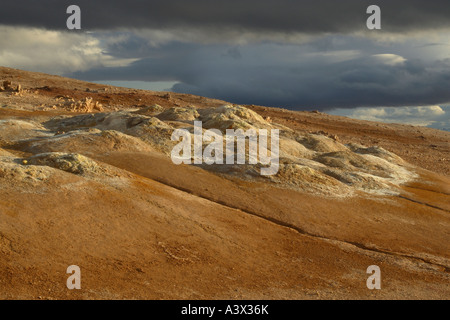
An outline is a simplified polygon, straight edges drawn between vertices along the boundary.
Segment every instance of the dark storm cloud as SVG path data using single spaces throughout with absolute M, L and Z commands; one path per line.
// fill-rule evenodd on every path
M 450 0 L 434 0 L 430 1 L 418 0 L 318 0 L 311 1 L 287 0 L 266 1 L 262 0 L 234 0 L 222 1 L 200 0 L 147 1 L 137 0 L 118 1 L 66 0 L 40 0 L 38 1 L 4 1 L 1 6 L 0 15 L 0 24 L 32 26 L 54 29 L 65 29 L 67 16 L 66 11 L 67 6 L 73 4 L 80 5 L 82 12 L 82 28 L 87 29 L 137 28 L 167 28 L 188 27 L 204 29 L 217 28 L 232 28 L 240 30 L 315 33 L 320 32 L 352 32 L 365 27 L 366 9 L 370 4 L 377 4 L 382 8 L 383 29 L 390 31 L 405 31 L 450 26 Z
M 352 53 L 344 50 L 328 52 L 325 56 L 318 55 L 309 44 L 304 46 L 265 44 L 238 47 L 223 45 L 199 45 L 172 42 L 168 45 L 156 47 L 149 51 L 146 58 L 141 59 L 126 67 L 97 69 L 70 75 L 87 80 L 102 80 L 106 79 L 156 81 L 166 80 L 180 82 L 171 89 L 173 91 L 223 99 L 234 103 L 245 104 L 255 104 L 296 109 L 327 109 L 336 107 L 426 105 L 450 102 L 450 60 L 434 61 L 425 61 L 418 59 L 406 60 L 400 56 L 392 54 L 380 55 Z
M 262 68 L 258 71 L 244 69 L 236 78 L 226 74 L 224 78 L 216 78 L 197 82 L 191 81 L 175 85 L 173 91 L 192 93 L 231 99 L 237 103 L 254 104 L 273 106 L 281 106 L 298 110 L 315 108 L 320 109 L 328 109 L 336 107 L 375 106 L 392 106 L 440 104 L 450 101 L 450 62 L 438 72 L 431 71 L 419 61 L 409 61 L 396 66 L 385 65 L 366 59 L 359 59 L 335 64 L 326 68 L 302 66 L 296 70 L 288 67 L 280 68 Z
M 450 103 L 450 52 L 448 48 L 450 24 L 450 0 L 339 0 L 218 1 L 208 0 L 144 1 L 40 0 L 36 1 L 5 1 L 0 8 L 0 63 L 14 67 L 30 66 L 46 73 L 54 60 L 67 75 L 85 80 L 178 81 L 171 90 L 222 99 L 237 103 L 287 107 L 295 109 L 324 109 L 337 107 L 380 106 L 412 106 Z M 82 13 L 82 32 L 66 31 L 66 7 L 72 4 L 80 5 Z M 380 5 L 382 12 L 382 31 L 368 31 L 366 27 L 367 7 L 373 4 Z M 50 36 L 46 29 L 57 29 L 62 31 Z M 50 49 L 40 52 L 43 40 Z M 26 26 L 42 28 L 34 31 Z M 58 46 L 62 46 L 67 49 L 62 53 Z

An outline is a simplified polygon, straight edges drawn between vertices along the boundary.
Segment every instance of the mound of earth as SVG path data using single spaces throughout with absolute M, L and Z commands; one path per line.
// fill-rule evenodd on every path
M 191 106 L 187 106 L 189 107 L 177 107 L 171 108 L 158 114 L 157 116 L 160 120 L 171 121 L 192 121 L 196 120 L 199 116 L 199 115 L 196 108 Z
M 141 140 L 114 130 L 101 130 L 90 128 L 83 130 L 76 130 L 55 135 L 46 139 L 34 140 L 22 143 L 22 149 L 33 154 L 51 152 L 69 152 L 67 153 L 81 152 L 86 155 L 95 154 L 102 154 L 111 151 L 150 151 L 153 149 Z
M 24 161 L 32 165 L 48 166 L 71 173 L 83 175 L 95 173 L 99 172 L 99 167 L 96 162 L 89 159 L 79 154 L 74 154 L 58 153 L 54 153 L 50 153 L 38 154 L 31 157 Z
M 223 131 L 227 129 L 252 129 L 256 128 L 263 129 L 272 128 L 272 126 L 259 115 L 251 110 L 242 106 L 225 105 L 217 108 L 205 109 L 202 110 L 200 119 L 203 123 L 203 127 L 210 129 L 218 129 Z
M 276 128 L 280 131 L 281 141 L 279 150 L 281 158 L 280 168 L 275 176 L 268 179 L 278 187 L 296 188 L 302 191 L 319 192 L 325 195 L 340 196 L 352 195 L 353 190 L 388 194 L 398 192 L 398 186 L 415 178 L 414 170 L 399 157 L 377 146 L 368 147 L 343 144 L 327 136 L 316 134 L 305 134 L 293 133 L 290 129 L 284 130 L 274 122 L 269 123 L 256 113 L 242 106 L 226 105 L 222 107 L 198 109 L 192 105 L 187 108 L 172 108 L 152 116 L 141 114 L 147 113 L 148 108 L 133 110 L 55 118 L 42 124 L 32 125 L 23 121 L 21 128 L 26 125 L 31 128 L 25 133 L 29 139 L 16 141 L 23 151 L 32 153 L 41 152 L 82 152 L 88 155 L 106 153 L 112 150 L 125 151 L 159 152 L 169 157 L 177 142 L 171 140 L 174 128 L 185 128 L 194 133 L 193 126 L 194 121 L 201 121 L 204 133 L 206 129 L 216 129 L 226 133 L 226 129 L 261 130 L 270 130 Z M 263 179 L 259 173 L 262 165 L 258 156 L 255 164 L 249 164 L 248 145 L 244 151 L 247 156 L 245 165 L 203 165 L 202 168 L 220 174 L 229 174 L 236 178 L 256 180 Z M 226 164 L 226 135 L 223 144 L 224 154 L 221 162 Z M 265 153 L 270 154 L 270 140 Z M 194 161 L 194 151 L 192 147 L 191 160 Z M 195 135 L 191 135 L 191 143 L 194 143 Z M 238 143 L 234 142 L 234 150 L 238 149 Z M 30 130 L 39 134 L 31 136 Z M 204 142 L 203 151 L 208 146 Z M 36 126 L 42 128 L 38 132 Z M 55 131 L 55 135 L 47 137 Z
M 47 133 L 45 129 L 41 124 L 30 121 L 27 121 L 12 119 L 8 120 L 0 120 L 0 140 L 13 142 L 18 141 L 29 138 L 47 136 Z

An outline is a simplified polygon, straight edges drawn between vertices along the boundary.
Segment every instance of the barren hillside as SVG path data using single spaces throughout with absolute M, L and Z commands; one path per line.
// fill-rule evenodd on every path
M 259 106 L 243 106 L 192 95 L 118 88 L 49 75 L 0 67 L 0 234 L 0 298 L 7 299 L 407 299 L 450 299 L 450 215 L 450 133 L 421 127 L 361 121 L 315 112 L 298 112 Z M 202 121 L 204 129 L 280 129 L 280 166 L 277 175 L 265 177 L 259 174 L 260 165 L 174 165 L 169 155 L 176 142 L 170 140 L 172 132 L 180 127 L 193 132 L 194 121 Z M 78 264 L 82 274 L 82 290 L 67 290 L 66 267 Z M 382 276 L 382 290 L 368 290 L 366 268 L 371 265 L 380 266 Z

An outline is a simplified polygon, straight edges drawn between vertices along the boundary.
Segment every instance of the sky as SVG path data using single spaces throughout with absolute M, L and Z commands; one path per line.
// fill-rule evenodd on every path
M 450 128 L 450 0 L 383 0 L 379 1 L 353 0 L 280 0 L 276 1 L 256 0 L 225 1 L 203 0 L 151 1 L 133 0 L 123 1 L 49 0 L 4 2 L 0 11 L 0 65 L 61 75 L 89 81 L 155 90 L 167 90 L 216 98 L 239 104 L 253 104 L 299 110 L 316 110 L 363 119 L 423 125 L 443 129 Z M 67 30 L 67 6 L 75 4 L 81 8 L 81 30 Z M 369 30 L 366 25 L 368 6 L 374 4 L 381 8 L 381 30 Z

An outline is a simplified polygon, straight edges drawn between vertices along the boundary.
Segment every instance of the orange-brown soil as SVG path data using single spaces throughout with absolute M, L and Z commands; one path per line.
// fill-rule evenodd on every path
M 404 181 L 387 183 L 389 190 L 345 183 L 317 171 L 307 170 L 299 177 L 296 172 L 278 180 L 251 178 L 194 165 L 174 165 L 162 146 L 167 142 L 164 124 L 175 128 L 184 122 L 168 121 L 140 131 L 139 125 L 130 125 L 130 113 L 125 115 L 128 127 L 122 127 L 116 118 L 79 123 L 75 117 L 89 113 L 72 110 L 68 98 L 78 102 L 88 97 L 102 104 L 103 113 L 113 115 L 128 110 L 146 110 L 145 106 L 159 105 L 165 110 L 193 105 L 199 110 L 219 107 L 227 102 L 189 95 L 118 88 L 1 67 L 0 78 L 22 86 L 21 92 L 0 91 L 0 298 L 7 299 L 450 299 L 450 200 L 450 133 L 426 128 L 355 120 L 314 112 L 298 112 L 258 106 L 243 106 L 256 112 L 266 120 L 311 139 L 325 148 L 344 148 L 351 143 L 367 146 L 378 146 L 403 159 L 390 158 L 396 169 L 411 173 Z M 376 264 L 381 270 L 382 290 L 368 290 L 366 268 Z M 68 290 L 66 268 L 77 264 L 81 269 L 81 290 Z M 323 152 L 304 143 L 316 164 L 329 164 L 320 157 L 337 155 L 332 152 Z M 338 155 L 352 161 L 373 161 L 374 156 L 362 158 L 360 153 L 347 151 Z M 354 174 L 349 165 L 334 175 Z M 100 110 L 93 110 L 92 115 L 101 116 Z M 362 168 L 372 175 L 370 168 Z

